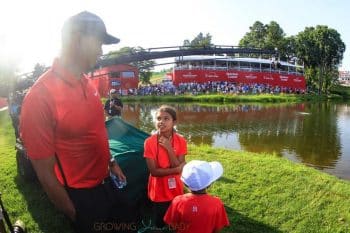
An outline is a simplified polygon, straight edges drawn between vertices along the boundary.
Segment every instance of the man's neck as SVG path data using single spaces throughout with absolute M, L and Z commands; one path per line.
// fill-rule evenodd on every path
M 80 79 L 81 78 L 83 73 L 84 73 L 84 69 L 79 65 L 79 61 L 76 60 L 78 59 L 74 59 L 70 56 L 64 55 L 65 54 L 61 55 L 60 60 L 61 65 L 66 69 L 78 79 Z

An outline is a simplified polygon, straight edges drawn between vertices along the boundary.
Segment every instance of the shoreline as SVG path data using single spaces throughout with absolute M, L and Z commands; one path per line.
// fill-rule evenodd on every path
M 338 94 L 324 95 L 322 96 L 306 94 L 280 94 L 276 95 L 272 94 L 262 94 L 258 95 L 248 94 L 249 95 L 215 94 L 188 95 L 163 95 L 133 96 L 121 96 L 121 99 L 126 102 L 184 102 L 195 103 L 193 102 L 202 103 L 237 103 L 241 102 L 272 103 L 292 103 L 312 101 L 325 101 L 327 100 L 342 101 L 347 99 L 343 96 Z
M 350 228 L 350 216 L 349 212 L 350 206 L 350 182 L 308 167 L 271 154 L 255 153 L 214 148 L 207 146 L 197 146 L 189 144 L 187 161 L 195 159 L 211 161 L 219 161 L 223 164 L 224 170 L 223 176 L 209 188 L 208 193 L 219 197 L 224 203 L 231 225 L 223 229 L 222 233 L 237 232 L 243 233 L 250 232 L 331 232 L 347 232 Z M 72 232 L 66 218 L 54 208 L 38 183 L 25 182 L 18 174 L 16 164 L 16 156 L 14 134 L 8 113 L 0 112 L 3 125 L 0 130 L 0 173 L 5 175 L 0 176 L 0 188 L 4 202 L 12 219 L 20 219 L 24 221 L 29 232 Z

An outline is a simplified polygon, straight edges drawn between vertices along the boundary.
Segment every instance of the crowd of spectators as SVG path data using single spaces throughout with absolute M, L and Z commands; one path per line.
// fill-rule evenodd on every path
M 191 95 L 216 93 L 221 94 L 268 94 L 278 94 L 282 93 L 293 94 L 304 94 L 306 90 L 297 89 L 289 87 L 271 86 L 273 85 L 255 83 L 249 84 L 238 83 L 228 82 L 214 82 L 200 83 L 192 82 L 190 83 L 180 83 L 178 87 L 173 85 L 165 84 L 154 84 L 140 87 L 136 89 L 129 92 L 130 94 L 143 96 L 148 95 L 170 95 L 193 94 Z

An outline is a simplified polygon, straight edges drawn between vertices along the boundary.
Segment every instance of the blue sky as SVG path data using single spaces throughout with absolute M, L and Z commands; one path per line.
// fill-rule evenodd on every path
M 295 35 L 310 26 L 325 25 L 336 30 L 341 34 L 341 38 L 348 48 L 350 44 L 350 28 L 346 23 L 346 17 L 349 13 L 350 3 L 346 0 L 325 0 L 305 1 L 299 0 L 289 1 L 267 0 L 247 0 L 243 1 L 233 0 L 178 0 L 174 1 L 160 0 L 129 0 L 125 1 L 109 0 L 98 0 L 94 1 L 72 0 L 48 1 L 38 0 L 26 1 L 12 0 L 1 4 L 0 11 L 0 62 L 13 61 L 21 72 L 30 71 L 37 62 L 50 66 L 53 58 L 59 54 L 60 44 L 60 31 L 64 20 L 68 17 L 83 10 L 87 10 L 97 14 L 103 18 L 110 33 L 120 38 L 122 43 L 104 47 L 104 52 L 117 49 L 126 46 L 140 46 L 144 48 L 182 45 L 184 39 L 192 40 L 200 32 L 212 34 L 212 43 L 220 45 L 238 45 L 239 41 L 256 21 L 260 21 L 265 24 L 276 21 L 288 36 Z M 350 52 L 346 49 L 341 70 L 350 70 Z

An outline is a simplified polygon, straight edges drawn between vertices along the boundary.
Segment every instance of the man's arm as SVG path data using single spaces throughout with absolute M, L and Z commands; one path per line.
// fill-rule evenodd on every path
M 31 159 L 32 164 L 39 180 L 44 190 L 53 204 L 65 214 L 74 222 L 76 215 L 75 208 L 65 189 L 58 180 L 55 174 L 54 169 L 54 165 L 56 164 L 56 160 L 54 156 L 43 159 Z
M 118 163 L 113 159 L 111 159 L 109 166 L 110 170 L 113 174 L 117 176 L 119 180 L 126 181 L 126 178 Z

